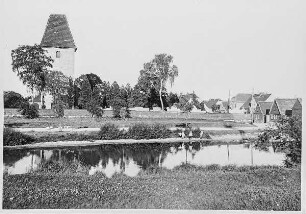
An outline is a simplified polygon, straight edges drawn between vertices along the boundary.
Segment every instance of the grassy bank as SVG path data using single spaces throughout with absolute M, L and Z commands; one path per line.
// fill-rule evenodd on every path
M 118 127 L 114 127 L 110 130 L 108 125 L 104 126 L 105 128 L 99 131 L 67 132 L 30 132 L 22 133 L 9 128 L 5 128 L 3 134 L 3 146 L 12 146 L 30 144 L 40 143 L 47 142 L 70 141 L 90 141 L 104 140 L 127 139 L 158 139 L 181 138 L 179 134 L 182 131 L 178 130 L 171 131 L 167 129 L 163 126 L 157 125 L 153 126 L 149 126 L 145 129 L 146 125 L 138 124 L 127 131 L 119 130 Z M 234 130 L 216 130 L 204 131 L 201 140 L 218 138 L 220 140 L 224 139 L 226 141 L 236 139 L 246 140 L 252 138 L 257 137 L 258 130 L 251 130 L 241 131 L 232 129 Z M 197 129 L 193 131 L 193 138 L 200 138 L 200 131 L 201 130 Z M 189 132 L 190 131 L 185 131 L 187 137 Z
M 90 176 L 81 171 L 64 173 L 40 172 L 21 175 L 4 175 L 3 184 L 3 209 L 10 209 L 19 208 L 23 209 L 32 208 L 104 208 L 127 208 L 144 209 L 148 208 L 163 209 L 208 209 L 259 210 L 300 210 L 301 203 L 300 199 L 301 189 L 300 169 L 295 168 L 291 169 L 280 167 L 263 166 L 259 167 L 242 167 L 228 166 L 222 167 L 215 165 L 204 167 L 197 167 L 189 165 L 183 165 L 172 170 L 160 169 L 154 169 L 143 171 L 136 177 L 128 177 L 122 174 L 116 174 L 111 178 L 107 178 L 101 173 Z
M 99 127 L 104 124 L 110 122 L 115 124 L 121 127 L 125 127 L 133 125 L 139 123 L 144 123 L 151 124 L 158 123 L 166 125 L 168 127 L 173 127 L 177 124 L 184 123 L 190 123 L 194 127 L 224 127 L 224 120 L 216 120 L 194 119 L 174 118 L 132 118 L 125 120 L 120 120 L 109 117 L 110 118 L 104 118 L 98 119 L 90 117 L 85 117 L 63 118 L 43 118 L 29 119 L 18 117 L 4 117 L 4 125 L 8 127 L 19 128 L 17 127 L 30 128 L 38 128 L 51 127 L 67 126 L 75 128 L 80 128 L 87 127 L 92 128 Z M 253 127 L 250 124 L 242 122 L 234 122 L 232 127 Z

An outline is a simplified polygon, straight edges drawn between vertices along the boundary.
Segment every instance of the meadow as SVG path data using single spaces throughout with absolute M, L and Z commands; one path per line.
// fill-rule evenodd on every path
M 123 174 L 116 174 L 110 178 L 105 177 L 101 172 L 90 176 L 84 172 L 88 171 L 79 167 L 72 167 L 68 170 L 61 172 L 36 172 L 20 175 L 4 175 L 3 182 L 3 209 L 88 209 L 92 208 L 109 209 L 177 209 L 216 210 L 280 210 L 284 211 L 301 209 L 301 179 L 300 168 L 288 168 L 273 166 L 247 166 L 237 167 L 233 165 L 224 166 L 212 165 L 201 167 L 185 164 L 171 170 L 160 168 L 152 168 L 141 172 L 137 177 L 129 177 Z

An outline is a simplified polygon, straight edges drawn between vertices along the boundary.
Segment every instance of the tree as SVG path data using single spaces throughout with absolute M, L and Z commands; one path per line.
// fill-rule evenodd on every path
M 217 112 L 219 110 L 219 106 L 215 104 L 214 104 L 211 106 L 212 112 Z
M 185 95 L 181 94 L 179 98 L 179 103 L 177 104 L 177 108 L 179 108 L 184 114 L 185 112 L 186 118 L 186 127 L 187 125 L 187 121 L 189 113 L 191 112 L 194 106 L 194 102 L 192 98 L 187 94 Z
M 120 90 L 120 96 L 123 101 L 124 108 L 121 112 L 120 116 L 122 117 L 120 118 L 130 118 L 130 111 L 129 109 L 132 104 L 132 89 L 130 85 L 128 83 L 126 86 L 122 86 Z
M 74 106 L 76 106 L 79 108 L 86 108 L 85 105 L 90 101 L 89 90 L 91 94 L 96 86 L 99 90 L 100 89 L 100 85 L 104 83 L 103 82 L 100 78 L 100 77 L 95 74 L 91 73 L 89 74 L 84 74 L 79 77 L 75 79 L 74 84 Z
M 90 102 L 91 98 L 91 92 L 92 94 L 91 86 L 89 82 L 89 81 L 86 76 L 84 78 L 80 80 L 80 88 L 79 86 L 80 91 L 78 99 L 78 107 L 79 105 L 82 109 L 86 109 L 87 104 Z
M 100 91 L 98 87 L 94 87 L 93 92 L 92 90 L 91 96 L 89 101 L 86 105 L 86 110 L 92 114 L 92 117 L 95 116 L 99 118 L 102 117 L 104 112 L 102 108 L 102 100 L 100 96 Z
M 177 94 L 175 93 L 170 92 L 169 96 L 167 98 L 167 102 L 171 108 L 175 103 L 179 103 L 179 98 Z
M 267 150 L 270 145 L 272 140 L 272 146 L 277 150 L 285 152 L 286 156 L 285 165 L 288 167 L 301 164 L 301 154 L 302 132 L 302 121 L 300 117 L 295 116 L 289 117 L 285 116 L 281 116 L 274 125 L 265 129 L 259 136 L 257 141 L 255 141 L 255 147 L 260 149 Z
M 51 71 L 46 74 L 46 91 L 50 93 L 52 95 L 54 103 L 54 111 L 58 117 L 63 117 L 64 115 L 64 107 L 63 96 L 68 94 L 69 86 L 70 86 L 69 81 L 69 77 L 65 76 L 61 71 Z
M 97 74 L 89 73 L 91 74 L 85 74 L 91 86 L 91 90 L 93 91 L 94 87 L 95 87 L 100 84 L 102 84 L 102 81 L 99 76 L 95 75 Z
M 178 76 L 178 69 L 176 65 L 172 65 L 173 59 L 174 58 L 170 55 L 164 54 L 159 54 L 154 56 L 156 57 L 151 61 L 147 63 L 144 64 L 144 69 L 140 72 L 146 82 L 148 82 L 150 86 L 150 88 L 154 87 L 159 93 L 159 96 L 162 110 L 164 110 L 164 104 L 162 96 L 164 90 L 167 82 L 170 80 L 171 87 L 172 85 L 176 76 Z
M 22 104 L 22 103 L 26 102 L 26 99 L 21 95 L 20 94 L 13 91 L 5 91 L 4 94 L 4 108 L 20 108 Z
M 111 93 L 111 87 L 109 82 L 103 81 L 102 82 L 102 83 L 98 85 L 97 86 L 101 92 L 102 96 L 102 108 L 108 108 L 110 107 Z
M 74 93 L 75 95 L 74 89 L 74 85 L 72 77 L 69 77 L 69 85 L 67 93 L 68 102 L 68 106 L 70 109 L 74 107 Z
M 43 91 L 46 85 L 45 76 L 49 68 L 52 68 L 53 59 L 45 54 L 48 52 L 40 46 L 35 44 L 34 46 L 24 45 L 25 46 L 20 46 L 16 49 L 11 51 L 12 63 L 12 70 L 17 73 L 17 75 L 27 87 L 31 90 L 32 94 L 32 103 L 34 100 L 34 90 L 41 92 Z
M 26 118 L 28 119 L 32 119 L 37 118 L 39 117 L 39 113 L 37 108 L 35 104 L 31 104 L 27 101 L 25 102 L 23 102 L 20 107 L 18 111 Z
M 117 82 L 116 81 L 111 85 L 110 98 L 110 105 L 112 106 L 113 112 L 113 116 L 116 118 L 121 118 L 120 111 L 121 113 L 121 108 L 125 106 L 125 102 L 124 101 L 121 97 L 121 91 L 119 86 Z

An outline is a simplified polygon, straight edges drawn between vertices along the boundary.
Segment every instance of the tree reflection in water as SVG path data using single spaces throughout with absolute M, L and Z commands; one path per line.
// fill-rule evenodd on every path
M 238 147 L 234 145 L 214 145 L 207 147 L 212 142 L 190 142 L 176 143 L 127 144 L 103 145 L 98 146 L 84 147 L 61 148 L 50 150 L 10 150 L 4 151 L 4 162 L 5 168 L 14 168 L 17 162 L 19 167 L 22 163 L 24 157 L 35 157 L 35 161 L 40 165 L 33 170 L 51 171 L 58 172 L 60 171 L 67 172 L 81 171 L 85 173 L 94 174 L 99 171 L 103 173 L 107 176 L 111 176 L 115 173 L 124 173 L 129 176 L 134 176 L 138 174 L 140 170 L 159 170 L 164 167 L 169 168 L 185 163 L 204 165 L 208 163 L 221 164 L 244 164 L 243 159 L 229 158 L 230 147 L 232 148 L 231 152 L 234 152 L 236 156 L 245 155 L 250 156 L 250 144 L 245 144 Z M 279 157 L 271 155 L 271 158 L 275 158 L 277 162 Z M 214 157 L 209 158 L 207 155 L 211 155 L 213 151 Z M 223 154 L 227 156 L 226 159 L 222 158 Z M 216 156 L 221 157 L 216 159 Z

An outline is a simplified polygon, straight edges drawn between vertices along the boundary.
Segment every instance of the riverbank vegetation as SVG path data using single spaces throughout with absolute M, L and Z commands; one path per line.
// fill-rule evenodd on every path
M 269 127 L 259 134 L 258 141 L 255 142 L 255 147 L 261 149 L 266 150 L 271 145 L 271 141 L 273 141 L 273 146 L 278 150 L 286 153 L 286 158 L 285 165 L 289 167 L 296 165 L 301 165 L 302 129 L 302 119 L 299 117 L 292 116 L 294 117 L 281 116 L 278 120 L 274 125 L 274 127 Z
M 52 209 L 79 208 L 101 208 L 114 209 L 123 208 L 146 209 L 181 209 L 244 210 L 301 210 L 301 179 L 300 168 L 287 168 L 272 166 L 243 167 L 229 166 L 222 167 L 215 165 L 200 167 L 189 165 L 183 165 L 172 170 L 160 168 L 143 171 L 136 177 L 131 177 L 121 174 L 115 174 L 112 178 L 108 178 L 100 172 L 90 176 L 79 169 L 69 173 L 38 172 L 21 175 L 4 175 L 3 184 L 3 209 L 48 208 Z
M 121 129 L 116 125 L 112 123 L 108 123 L 101 126 L 100 131 L 80 131 L 62 132 L 58 131 L 54 132 L 25 132 L 25 133 L 17 131 L 11 128 L 4 128 L 3 143 L 4 146 L 10 146 L 21 145 L 45 142 L 70 141 L 87 141 L 104 140 L 127 139 L 156 139 L 177 138 L 181 138 L 182 129 L 169 130 L 165 125 L 159 124 L 134 124 L 124 130 Z M 245 131 L 233 130 L 208 130 L 203 132 L 198 128 L 192 129 L 192 138 L 201 138 L 204 140 L 222 136 L 225 138 L 228 136 L 237 136 L 241 139 L 245 140 L 251 137 L 255 138 L 259 134 L 258 130 L 249 130 Z M 185 128 L 184 134 L 187 138 L 191 130 Z M 229 139 L 225 139 L 227 143 Z

